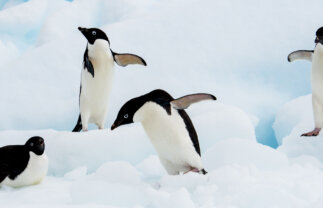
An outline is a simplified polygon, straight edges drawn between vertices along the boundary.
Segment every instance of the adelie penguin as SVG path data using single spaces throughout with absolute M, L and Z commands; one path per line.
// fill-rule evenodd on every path
M 46 155 L 44 151 L 45 150 L 45 146 L 43 138 L 36 136 L 31 138 L 23 145 L 15 145 L 5 146 L 0 148 L 0 184 L 1 184 L 13 187 L 19 187 L 38 184 L 43 180 L 47 173 L 48 167 L 48 160 Z
M 323 126 L 323 26 L 316 31 L 315 46 L 315 50 L 300 50 L 292 52 L 288 56 L 288 61 L 290 62 L 301 59 L 307 60 L 312 62 L 311 78 L 312 92 L 312 103 L 314 116 L 314 120 L 315 126 L 313 130 L 309 132 L 303 134 L 300 136 L 317 136 L 321 130 Z
M 136 55 L 127 53 L 123 54 L 116 53 L 110 49 L 110 43 L 106 34 L 101 30 L 97 28 L 86 28 L 78 27 L 79 31 L 85 36 L 88 41 L 83 60 L 83 68 L 82 72 L 79 99 L 80 114 L 76 125 L 72 132 L 84 131 L 88 131 L 88 123 L 93 123 L 97 125 L 99 129 L 103 129 L 107 118 L 109 97 L 114 77 L 114 62 L 121 66 L 126 66 L 130 64 L 138 64 L 146 66 L 146 62 L 140 57 Z
M 141 123 L 156 151 L 163 166 L 170 175 L 176 175 L 182 173 L 186 173 L 190 171 L 206 174 L 202 164 L 201 155 L 197 133 L 194 128 L 193 124 L 185 110 L 189 106 L 194 103 L 204 100 L 216 100 L 215 96 L 208 94 L 195 94 L 187 95 L 181 98 L 175 99 L 165 91 L 161 90 L 154 90 L 154 91 L 139 97 L 130 100 L 123 105 L 120 110 L 114 123 L 111 128 L 112 130 L 122 125 L 129 124 L 135 122 L 141 122 Z

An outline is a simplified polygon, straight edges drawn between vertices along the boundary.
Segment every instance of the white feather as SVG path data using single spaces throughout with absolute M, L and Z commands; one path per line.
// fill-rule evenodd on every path
M 95 123 L 99 128 L 103 128 L 107 117 L 108 109 L 109 97 L 113 82 L 114 74 L 114 61 L 107 41 L 98 39 L 92 44 L 94 45 L 88 44 L 88 55 L 93 65 L 94 69 L 94 78 L 86 69 L 82 71 L 82 88 L 80 98 L 80 108 L 83 130 L 88 128 L 88 123 Z
M 311 74 L 312 80 L 311 79 L 312 88 L 312 101 L 314 114 L 315 126 L 317 128 L 323 128 L 323 45 L 319 43 L 318 43 L 314 51 L 312 62 L 312 76 Z
M 37 155 L 32 152 L 29 153 L 30 156 L 30 160 L 29 158 L 28 164 L 24 171 L 13 180 L 12 180 L 7 177 L 1 184 L 2 184 L 13 187 L 19 187 L 38 184 L 44 179 L 47 174 L 48 168 L 48 159 L 45 153 L 41 155 Z
M 149 138 L 157 152 L 161 162 L 169 174 L 178 174 L 181 172 L 185 172 L 193 168 L 203 169 L 201 158 L 196 151 L 190 138 L 184 122 L 182 118 L 174 108 L 171 108 L 171 115 L 167 114 L 166 110 L 159 105 L 153 102 L 147 102 L 134 114 L 134 121 L 141 122 Z

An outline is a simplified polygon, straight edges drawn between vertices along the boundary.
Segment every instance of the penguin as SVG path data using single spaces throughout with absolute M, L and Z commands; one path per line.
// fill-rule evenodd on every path
M 144 59 L 136 55 L 128 53 L 122 54 L 117 53 L 111 50 L 109 40 L 106 34 L 101 30 L 97 28 L 86 28 L 78 27 L 79 31 L 84 35 L 88 42 L 83 57 L 83 68 L 81 77 L 81 81 L 79 97 L 80 114 L 76 125 L 72 132 L 87 131 L 89 123 L 95 123 L 99 129 L 103 129 L 107 118 L 109 97 L 114 77 L 114 62 L 123 67 L 132 64 L 138 64 L 146 66 L 147 65 Z
M 203 167 L 198 137 L 191 120 L 187 113 L 184 110 L 192 104 L 204 100 L 216 100 L 216 97 L 210 94 L 198 93 L 200 94 L 191 94 L 175 99 L 165 91 L 160 89 L 157 89 L 147 94 L 131 99 L 122 106 L 118 114 L 116 119 L 111 127 L 111 131 L 120 126 L 136 122 L 140 122 L 154 147 L 162 164 L 169 175 L 177 175 L 181 173 L 196 172 L 203 174 L 207 173 Z
M 290 62 L 301 59 L 306 60 L 312 62 L 311 78 L 312 94 L 312 102 L 315 126 L 313 130 L 309 132 L 303 134 L 300 136 L 318 136 L 323 126 L 323 26 L 316 31 L 316 37 L 314 42 L 315 44 L 315 50 L 300 50 L 292 52 L 288 56 L 288 61 Z
M 24 145 L 13 145 L 5 146 L 0 148 L 0 185 L 4 185 L 14 187 L 20 187 L 24 186 L 35 185 L 41 183 L 47 173 L 48 169 L 48 159 L 44 151 L 45 147 L 44 139 L 38 136 L 30 138 Z

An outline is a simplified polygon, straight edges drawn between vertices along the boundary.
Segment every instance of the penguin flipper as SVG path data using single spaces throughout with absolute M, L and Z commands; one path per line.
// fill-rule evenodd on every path
M 144 59 L 139 56 L 134 54 L 130 54 L 128 53 L 122 54 L 116 53 L 111 50 L 111 51 L 113 55 L 114 61 L 119 65 L 124 67 L 130 64 L 139 64 L 145 66 L 147 65 Z
M 313 50 L 298 50 L 293 52 L 288 55 L 288 62 L 291 62 L 297 60 L 307 60 L 311 62 L 312 61 L 312 57 L 314 52 Z
M 84 54 L 83 65 L 84 69 L 88 69 L 87 70 L 94 78 L 94 69 L 93 65 L 88 56 L 88 50 L 87 47 Z
M 82 125 L 81 116 L 80 114 L 76 125 L 72 131 L 73 132 L 80 132 L 82 129 Z
M 192 94 L 181 97 L 170 102 L 171 105 L 176 109 L 184 109 L 188 108 L 191 104 L 205 100 L 216 100 L 216 97 L 210 94 L 203 93 L 200 93 L 196 94 Z

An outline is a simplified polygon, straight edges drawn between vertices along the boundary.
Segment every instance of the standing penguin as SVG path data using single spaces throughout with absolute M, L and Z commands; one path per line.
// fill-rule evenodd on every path
M 46 154 L 44 153 L 45 147 L 44 140 L 40 137 L 36 136 L 31 138 L 23 145 L 15 145 L 5 146 L 0 149 L 0 183 L 8 186 L 17 187 L 39 184 L 43 180 L 47 173 L 48 167 L 48 160 Z
M 88 29 L 79 27 L 79 29 L 88 41 L 83 60 L 83 67 L 81 81 L 79 100 L 80 104 L 80 114 L 76 125 L 72 132 L 84 131 L 88 131 L 88 123 L 95 123 L 99 129 L 103 129 L 107 117 L 109 96 L 111 90 L 114 74 L 114 62 L 121 66 L 126 66 L 130 64 L 140 64 L 146 66 L 146 62 L 140 57 L 136 55 L 127 53 L 128 54 L 120 54 L 113 52 L 110 48 L 110 43 L 106 34 L 101 30 L 97 28 L 92 28 Z
M 312 103 L 314 116 L 315 128 L 311 131 L 303 134 L 300 136 L 317 136 L 322 128 L 323 126 L 323 26 L 316 31 L 316 37 L 315 41 L 316 45 L 314 50 L 300 50 L 292 52 L 288 56 L 288 61 L 291 62 L 300 59 L 304 59 L 312 62 L 311 82 L 312 88 Z
M 198 137 L 192 122 L 184 109 L 193 103 L 203 100 L 216 100 L 215 96 L 208 94 L 192 94 L 174 100 L 166 91 L 160 90 L 154 90 L 154 91 L 139 97 L 130 100 L 122 106 L 114 123 L 111 128 L 111 131 L 119 126 L 136 122 L 141 122 L 157 153 L 162 164 L 170 175 L 175 175 L 181 173 L 186 173 L 190 171 L 206 174 L 201 161 Z

